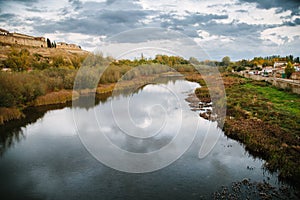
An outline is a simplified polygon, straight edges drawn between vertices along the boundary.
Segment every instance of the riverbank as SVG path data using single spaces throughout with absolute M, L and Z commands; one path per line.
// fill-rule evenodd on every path
M 299 184 L 300 176 L 300 160 L 299 162 L 300 150 L 300 96 L 289 92 L 277 89 L 267 82 L 248 79 L 232 74 L 226 73 L 222 75 L 225 87 L 227 99 L 227 112 L 224 127 L 224 131 L 227 136 L 243 143 L 248 151 L 255 155 L 260 157 L 266 160 L 265 167 L 271 171 L 279 170 L 279 178 L 285 179 L 295 184 Z M 197 93 L 196 94 L 199 98 L 203 97 Z
M 26 105 L 21 106 L 17 107 L 0 107 L 0 125 L 3 125 L 8 122 L 15 120 L 19 120 L 26 117 L 24 110 L 28 108 L 28 107 L 47 106 L 47 105 L 64 104 L 71 101 L 74 99 L 78 98 L 79 94 L 77 92 L 70 90 L 60 90 L 62 91 L 52 92 L 48 93 L 44 95 L 38 97 L 34 100 Z
M 58 90 L 60 91 L 49 92 L 43 95 L 37 97 L 33 100 L 27 103 L 20 106 L 8 107 L 0 107 L 0 125 L 3 125 L 9 121 L 18 120 L 26 117 L 23 111 L 24 110 L 29 107 L 33 107 L 44 106 L 52 105 L 65 104 L 74 100 L 78 99 L 80 96 L 89 95 L 93 93 L 102 95 L 114 92 L 122 92 L 123 90 L 130 89 L 145 85 L 150 82 L 159 77 L 158 75 L 150 75 L 148 76 L 140 77 L 135 79 L 129 80 L 121 80 L 117 83 L 98 84 L 100 85 L 95 89 L 68 90 L 64 89 Z

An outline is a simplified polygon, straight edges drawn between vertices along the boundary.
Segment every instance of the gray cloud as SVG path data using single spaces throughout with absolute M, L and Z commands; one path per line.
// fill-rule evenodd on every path
M 266 26 L 258 25 L 250 25 L 245 23 L 241 23 L 237 24 L 238 23 L 233 22 L 229 24 L 220 24 L 215 22 L 211 22 L 201 27 L 203 29 L 214 34 L 227 36 L 238 37 L 244 37 L 250 35 L 254 37 L 258 37 L 259 36 L 259 32 L 263 30 L 265 27 Z
M 14 2 L 19 4 L 23 4 L 29 6 L 33 6 L 36 2 L 37 4 L 38 0 L 11 0 L 11 2 Z M 3 3 L 8 2 L 5 0 L 0 0 L 0 5 Z
M 78 9 L 82 8 L 82 2 L 78 0 L 68 0 L 69 3 L 71 3 L 75 10 L 80 10 Z
M 289 9 L 294 9 L 295 7 L 297 10 L 300 5 L 299 1 L 297 0 L 284 0 L 286 1 L 278 0 L 267 1 L 253 0 L 240 0 L 243 2 L 257 3 L 259 8 L 263 8 L 268 9 L 275 7 L 280 7 L 286 10 Z
M 45 10 L 35 7 L 29 7 L 31 8 L 26 8 L 27 11 L 34 12 L 40 12 L 40 13 L 44 11 Z
M 299 8 L 300 4 L 299 0 L 283 0 L 285 1 L 279 0 L 266 1 L 254 0 L 241 0 L 241 2 L 257 3 L 258 6 L 256 7 L 261 8 L 269 9 L 274 7 L 278 7 L 282 8 L 283 11 L 287 10 L 291 10 L 293 15 L 295 14 L 299 14 L 300 13 Z
M 11 13 L 2 13 L 4 14 L 0 14 L 0 21 L 4 22 L 15 17 L 16 17 L 16 15 Z
M 180 39 L 181 43 L 185 41 L 185 44 L 190 44 L 189 43 L 183 34 L 175 32 L 171 30 L 159 28 L 139 28 L 141 29 L 136 29 L 132 31 L 124 32 L 122 33 L 122 37 L 118 37 L 120 36 L 118 34 L 112 37 L 113 38 L 108 38 L 109 41 L 116 43 L 140 43 L 149 41 L 168 40 L 176 40 Z
M 89 34 L 93 34 L 108 35 L 115 34 L 119 32 L 127 30 L 131 28 L 139 28 L 139 20 L 147 15 L 147 12 L 143 11 L 133 10 L 121 11 L 117 11 L 101 10 L 96 13 L 89 13 L 88 17 L 83 17 L 83 18 L 75 16 L 74 17 L 65 19 L 58 22 L 45 21 L 42 25 L 34 25 L 35 29 L 37 29 L 43 33 L 59 31 L 60 32 L 69 32 Z
M 197 14 L 191 13 L 190 15 L 185 17 L 184 19 L 180 19 L 174 18 L 174 14 L 162 14 L 155 18 L 156 22 L 162 21 L 159 25 L 163 28 L 169 28 L 183 33 L 190 37 L 197 37 L 197 30 L 193 25 L 198 23 L 199 24 L 205 24 L 209 22 L 214 19 L 225 19 L 229 17 L 226 15 L 215 15 L 211 14 L 207 15 L 196 13 Z

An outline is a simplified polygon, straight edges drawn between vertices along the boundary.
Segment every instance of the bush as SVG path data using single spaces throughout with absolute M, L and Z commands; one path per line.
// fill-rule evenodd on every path
M 294 71 L 295 73 L 295 68 L 293 66 L 289 61 L 285 69 L 285 73 L 288 79 L 289 77 L 290 79 L 290 75 L 291 76 Z
M 0 107 L 9 107 L 24 104 L 35 99 L 38 96 L 45 94 L 45 91 L 46 87 L 45 83 L 33 74 L 27 73 L 0 73 L 0 83 L 1 81 L 0 90 Z
M 72 89 L 74 81 L 76 74 L 76 70 L 55 69 L 49 70 L 26 72 L 15 72 L 11 73 L 1 72 L 0 75 L 0 107 L 8 107 L 25 105 L 30 102 L 34 100 L 39 96 L 41 96 L 49 92 L 57 91 L 63 89 Z
M 12 49 L 11 53 L 8 54 L 8 57 L 4 62 L 5 67 L 10 68 L 14 71 L 21 71 L 28 70 L 30 67 L 33 59 L 31 55 L 30 57 L 30 52 L 26 49 L 22 49 L 22 50 L 18 52 L 17 50 L 13 49 Z
M 70 63 L 66 62 L 62 56 L 55 56 L 57 57 L 53 57 L 53 64 L 52 62 L 53 67 L 57 67 L 56 68 L 67 65 Z

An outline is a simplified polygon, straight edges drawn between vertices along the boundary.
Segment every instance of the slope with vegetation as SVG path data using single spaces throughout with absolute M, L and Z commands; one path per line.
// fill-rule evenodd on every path
M 31 48 L 3 47 L 0 48 L 0 54 L 2 58 L 0 65 L 3 68 L 10 69 L 12 72 L 0 72 L 0 125 L 8 121 L 24 117 L 22 110 L 29 106 L 35 106 L 62 103 L 72 100 L 72 96 L 76 96 L 76 91 L 73 91 L 74 81 L 75 87 L 81 90 L 77 92 L 87 92 L 95 90 L 98 93 L 111 92 L 114 88 L 115 84 L 121 79 L 126 81 L 122 87 L 134 86 L 139 81 L 145 81 L 153 75 L 162 73 L 171 70 L 166 65 L 170 66 L 174 70 L 181 72 L 185 71 L 189 72 L 193 71 L 193 67 L 184 58 L 173 56 L 157 55 L 155 59 L 125 60 L 121 60 L 117 61 L 110 57 L 105 58 L 100 54 L 95 55 L 87 52 L 81 51 L 75 53 L 61 49 L 41 48 Z M 148 67 L 140 67 L 136 70 L 131 70 L 138 66 L 144 65 Z M 81 66 L 82 70 L 78 73 Z

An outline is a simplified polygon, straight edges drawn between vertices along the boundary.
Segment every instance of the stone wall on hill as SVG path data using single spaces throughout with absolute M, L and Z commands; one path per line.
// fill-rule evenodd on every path
M 23 34 L 17 33 L 10 33 L 7 31 L 3 29 L 0 29 L 0 42 L 4 44 L 16 45 L 20 45 L 36 47 L 42 47 L 46 48 L 47 47 L 47 43 L 44 37 L 35 37 Z

